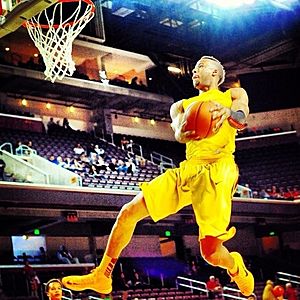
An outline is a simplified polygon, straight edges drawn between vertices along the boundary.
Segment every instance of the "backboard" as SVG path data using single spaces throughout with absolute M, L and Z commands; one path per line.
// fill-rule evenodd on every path
M 0 0 L 0 38 L 1 38 L 10 33 L 18 29 L 26 20 L 30 19 L 38 13 L 42 11 L 58 1 L 56 0 Z

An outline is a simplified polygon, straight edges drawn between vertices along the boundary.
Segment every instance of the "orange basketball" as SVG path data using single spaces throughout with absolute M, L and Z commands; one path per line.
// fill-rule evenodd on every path
M 280 285 L 276 285 L 273 289 L 273 294 L 275 297 L 279 297 L 284 295 L 284 287 L 283 287 Z
M 185 115 L 186 124 L 185 127 L 185 131 L 195 131 L 195 135 L 189 136 L 193 139 L 197 140 L 213 136 L 216 132 L 213 131 L 214 126 L 220 118 L 213 120 L 210 110 L 216 106 L 216 104 L 210 101 L 205 102 L 201 101 L 197 101 L 189 105 L 186 110 Z

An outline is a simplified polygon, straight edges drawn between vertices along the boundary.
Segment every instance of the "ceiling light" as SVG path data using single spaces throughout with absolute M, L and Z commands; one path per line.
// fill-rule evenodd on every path
M 174 73 L 178 74 L 181 73 L 181 69 L 177 67 L 172 66 L 168 66 L 168 71 Z
M 26 99 L 24 97 L 21 102 L 22 106 L 25 106 L 26 108 L 27 104 L 28 104 Z
M 112 14 L 115 15 L 122 17 L 126 17 L 127 16 L 133 12 L 134 12 L 134 10 L 129 8 L 124 7 L 120 7 L 120 8 L 113 12 Z
M 9 52 L 7 51 L 10 51 L 10 49 L 11 48 L 7 47 L 6 46 L 5 51 Z
M 229 0 L 225 1 L 221 0 L 207 0 L 207 2 L 209 2 L 217 6 L 225 9 L 236 8 L 241 6 L 245 4 L 252 4 L 256 1 L 242 0 L 238 0 L 240 1 L 234 0 Z

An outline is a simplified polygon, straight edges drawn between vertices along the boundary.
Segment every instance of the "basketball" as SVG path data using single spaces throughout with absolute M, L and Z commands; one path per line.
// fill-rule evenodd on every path
M 273 293 L 275 297 L 279 297 L 284 295 L 284 288 L 280 285 L 276 285 L 273 289 Z
M 192 135 L 191 138 L 197 140 L 213 136 L 216 132 L 213 131 L 213 128 L 220 118 L 213 120 L 210 110 L 216 106 L 216 104 L 210 101 L 205 102 L 201 101 L 197 101 L 189 105 L 186 110 L 185 115 L 186 124 L 185 127 L 185 131 L 195 131 L 195 134 Z

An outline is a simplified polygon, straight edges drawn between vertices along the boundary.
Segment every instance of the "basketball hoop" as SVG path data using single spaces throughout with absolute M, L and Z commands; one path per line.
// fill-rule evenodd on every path
M 77 36 L 91 19 L 94 17 L 95 7 L 91 0 L 59 0 L 58 2 L 49 8 L 44 10 L 24 23 L 32 40 L 43 58 L 46 68 L 44 72 L 46 79 L 49 79 L 53 84 L 56 79 L 62 80 L 67 75 L 71 77 L 75 70 L 75 64 L 72 58 L 72 43 Z M 66 13 L 66 7 L 62 7 L 68 3 L 78 3 L 77 8 L 70 13 L 69 11 Z

